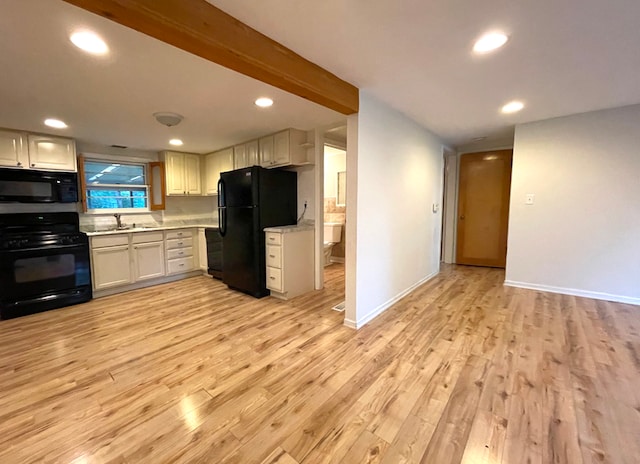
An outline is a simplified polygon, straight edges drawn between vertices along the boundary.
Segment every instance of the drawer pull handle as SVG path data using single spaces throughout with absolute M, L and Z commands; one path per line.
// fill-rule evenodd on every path
M 179 255 L 183 255 L 185 253 L 183 252 L 179 252 Z
M 182 263 L 180 264 L 178 265 L 182 267 L 184 266 L 184 263 Z
M 183 234 L 184 233 L 180 232 L 176 234 L 179 236 L 182 236 Z
M 179 242 L 178 245 L 183 245 L 183 242 Z
M 275 277 L 271 276 L 270 278 L 271 280 L 275 280 Z
M 269 254 L 270 258 L 275 258 L 275 255 L 270 255 Z
M 270 240 L 273 241 L 276 239 L 274 237 L 270 237 Z

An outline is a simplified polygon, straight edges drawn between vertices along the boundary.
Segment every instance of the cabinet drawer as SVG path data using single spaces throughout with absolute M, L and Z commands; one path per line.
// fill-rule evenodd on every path
M 139 243 L 145 243 L 163 241 L 164 239 L 162 231 L 152 231 L 148 232 L 140 232 L 132 234 L 132 243 L 136 244 Z
M 271 245 L 267 244 L 266 249 L 266 265 L 270 267 L 281 269 L 282 267 L 282 247 L 277 245 Z
M 192 247 L 193 245 L 193 240 L 192 236 L 187 238 L 182 238 L 170 239 L 166 240 L 166 249 L 168 250 L 172 249 L 188 247 Z
M 269 245 L 281 245 L 282 241 L 282 238 L 280 233 L 268 232 L 265 234 L 266 244 Z
M 193 248 L 191 247 L 183 247 L 185 248 L 181 248 L 171 249 L 167 251 L 167 259 L 171 259 L 184 258 L 193 256 Z
M 188 257 L 175 259 L 171 259 L 167 261 L 167 273 L 172 274 L 188 272 L 194 269 L 194 256 Z
M 111 235 L 97 236 L 91 237 L 91 248 L 99 248 L 115 246 L 124 245 L 129 245 L 129 237 L 127 233 L 123 233 L 121 234 Z
M 266 281 L 267 288 L 280 292 L 284 291 L 283 290 L 282 281 L 282 271 L 279 269 L 267 267 L 267 283 Z
M 192 238 L 193 236 L 193 230 L 191 229 L 181 229 L 179 230 L 174 230 L 166 231 L 166 239 L 173 239 Z

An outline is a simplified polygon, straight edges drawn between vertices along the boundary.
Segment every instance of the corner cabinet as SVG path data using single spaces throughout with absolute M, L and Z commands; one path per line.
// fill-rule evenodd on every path
M 219 173 L 234 170 L 234 148 L 228 148 L 223 150 L 218 151 L 205 155 L 204 182 L 205 189 L 204 191 L 205 195 L 217 195 L 217 184 L 221 174 Z
M 307 155 L 307 151 L 306 132 L 295 129 L 288 129 L 259 139 L 259 150 L 260 166 L 267 168 L 271 168 L 292 165 L 299 165 L 310 164 Z
M 173 152 L 166 151 L 162 153 L 165 162 L 166 178 L 166 192 L 167 196 L 202 195 L 200 167 L 200 155 L 187 153 Z
M 314 290 L 314 229 L 300 229 L 294 227 L 278 227 L 265 229 L 266 274 L 266 286 L 274 297 L 286 300 L 310 291 Z
M 77 168 L 75 143 L 73 139 L 53 136 L 21 133 L 16 131 L 0 130 L 0 166 L 21 169 L 48 170 L 54 170 L 72 172 L 76 172 Z

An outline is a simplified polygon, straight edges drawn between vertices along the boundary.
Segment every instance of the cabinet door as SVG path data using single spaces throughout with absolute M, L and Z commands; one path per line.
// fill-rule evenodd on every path
M 165 276 L 164 242 L 152 242 L 150 243 L 144 243 L 133 245 L 133 252 L 134 276 L 135 281 L 145 280 Z
M 289 131 L 284 131 L 274 135 L 274 142 L 273 165 L 283 165 L 291 163 L 290 150 L 290 137 Z
M 200 156 L 193 154 L 185 154 L 184 157 L 185 187 L 187 195 L 202 195 L 200 168 Z
M 221 174 L 219 173 L 234 170 L 235 154 L 235 148 L 228 148 L 223 150 L 207 155 L 206 162 L 206 167 L 207 171 L 206 178 L 207 186 L 205 194 L 209 195 L 217 195 L 217 184 Z
M 246 146 L 247 145 L 244 144 L 233 147 L 233 163 L 234 169 L 240 169 L 248 166 L 246 154 Z
M 204 271 L 208 270 L 207 255 L 207 248 L 205 230 L 202 228 L 200 228 L 198 234 L 198 260 L 200 269 Z
M 75 142 L 70 139 L 48 136 L 28 135 L 29 147 L 29 165 L 32 169 L 55 170 L 77 172 Z
M 166 180 L 166 185 L 167 195 L 186 195 L 185 178 L 185 161 L 184 154 L 180 153 L 166 153 L 165 158 Z
M 16 132 L 0 130 L 0 166 L 19 168 L 23 168 L 28 167 L 28 146 L 26 136 Z
M 93 277 L 93 284 L 95 291 L 127 284 L 131 283 L 131 272 L 129 246 L 127 245 L 116 246 L 94 249 L 92 251 Z
M 247 166 L 260 165 L 259 154 L 259 144 L 258 140 L 254 140 L 249 142 L 245 144 L 246 150 L 246 154 Z
M 274 158 L 273 160 L 274 150 L 274 136 L 267 136 L 259 139 L 259 145 L 260 165 L 264 167 L 268 167 L 274 164 Z

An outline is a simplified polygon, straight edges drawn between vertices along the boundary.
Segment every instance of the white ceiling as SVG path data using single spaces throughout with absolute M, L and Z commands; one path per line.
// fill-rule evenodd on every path
M 3 0 L 0 21 L 0 127 L 67 135 L 93 146 L 123 145 L 141 150 L 175 149 L 168 144 L 169 138 L 180 137 L 186 144 L 179 150 L 204 153 L 289 127 L 306 130 L 344 120 L 344 116 L 320 106 L 214 64 L 59 0 Z M 70 44 L 68 34 L 79 27 L 89 28 L 99 33 L 109 44 L 111 52 L 107 59 L 88 55 Z M 159 111 L 170 111 L 182 114 L 185 118 L 181 125 L 171 128 L 160 125 L 151 114 Z M 66 121 L 70 128 L 60 131 L 44 126 L 43 121 L 50 116 Z M 271 109 L 259 109 L 253 103 L 256 97 L 266 95 L 276 101 Z
M 246 23 L 415 119 L 455 146 L 466 145 L 475 137 L 488 136 L 487 143 L 512 139 L 514 124 L 598 109 L 640 103 L 640 2 L 636 0 L 486 0 L 478 3 L 465 0 L 325 0 L 321 2 L 233 0 L 207 0 Z M 186 143 L 180 150 L 205 153 L 287 127 L 306 129 L 345 120 L 342 115 L 214 64 L 58 0 L 3 0 L 0 18 L 0 127 L 55 133 L 41 123 L 45 117 L 59 117 L 71 126 L 60 133 L 94 145 L 121 145 L 144 150 L 169 149 L 168 139 L 180 136 Z M 78 27 L 93 28 L 106 39 L 113 52 L 105 59 L 88 56 L 69 44 L 68 33 Z M 480 34 L 500 28 L 512 38 L 498 53 L 478 57 L 471 53 L 472 44 Z M 186 116 L 182 124 L 171 129 L 160 125 L 151 116 L 156 111 L 174 111 Z M 500 106 L 513 98 L 527 103 L 522 113 L 506 116 L 499 113 Z M 277 102 L 271 110 L 259 110 L 252 101 L 260 95 L 271 95 Z
M 424 125 L 454 145 L 463 145 L 482 135 L 498 141 L 512 136 L 514 124 L 640 102 L 640 0 L 391 0 L 335 0 L 311 1 L 289 0 L 207 0 L 235 17 L 358 87 L 367 91 Z M 475 57 L 471 52 L 472 44 L 482 33 L 499 28 L 512 37 L 507 45 L 495 54 Z M 498 111 L 501 105 L 517 98 L 526 104 L 525 110 L 515 115 L 505 116 Z

